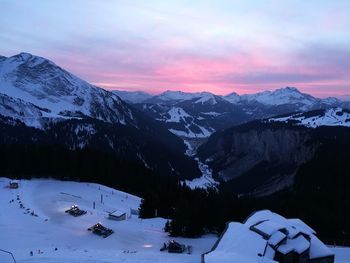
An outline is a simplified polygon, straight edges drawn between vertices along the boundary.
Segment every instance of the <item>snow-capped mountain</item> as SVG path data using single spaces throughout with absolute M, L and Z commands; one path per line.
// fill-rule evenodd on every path
M 217 130 L 220 130 L 242 122 L 247 118 L 246 114 L 238 107 L 228 102 L 219 96 L 214 95 L 206 92 L 200 93 L 193 93 L 185 95 L 182 93 L 175 93 L 174 99 L 169 99 L 170 92 L 166 92 L 167 96 L 167 99 L 160 101 L 160 98 L 151 99 L 139 104 L 135 104 L 135 106 L 156 120 L 162 123 L 173 133 L 183 138 L 206 138 Z
M 313 128 L 324 126 L 339 126 L 350 127 L 350 110 L 339 108 L 333 108 L 325 110 L 318 110 L 310 112 L 304 113 L 298 113 L 287 116 L 271 118 L 266 121 L 270 122 L 278 122 L 291 123 L 297 125 Z
M 46 59 L 26 53 L 22 53 L 5 59 L 4 56 L 0 61 L 0 93 L 5 94 L 10 97 L 31 103 L 41 109 L 42 115 L 32 117 L 37 117 L 64 118 L 75 118 L 85 116 L 113 123 L 136 125 L 132 112 L 129 106 L 116 95 L 92 85 L 71 74 L 50 61 Z M 8 117 L 9 112 L 5 113 Z M 27 124 L 31 123 L 28 120 Z M 19 117 L 17 115 L 12 117 Z
M 301 107 L 305 106 L 306 107 L 311 106 L 318 102 L 318 100 L 312 96 L 301 92 L 293 87 L 285 87 L 287 88 L 278 89 L 274 91 L 267 91 L 261 92 L 254 94 L 248 94 L 240 96 L 240 102 L 250 102 L 255 101 L 260 103 L 264 105 L 276 106 L 290 104 L 295 104 Z
M 153 95 L 147 93 L 142 91 L 128 91 L 116 90 L 111 91 L 118 96 L 123 100 L 127 102 L 134 103 L 140 103 L 144 101 L 153 97 Z
M 37 143 L 43 145 L 60 145 L 72 150 L 90 148 L 100 151 L 112 153 L 123 159 L 141 164 L 145 167 L 163 175 L 173 175 L 186 179 L 186 174 L 195 177 L 201 175 L 196 162 L 189 157 L 184 155 L 186 148 L 182 140 L 171 133 L 159 123 L 126 103 L 115 94 L 90 84 L 66 71 L 47 59 L 26 53 L 22 53 L 8 58 L 0 57 L 0 130 L 2 143 L 30 144 Z
M 223 96 L 224 99 L 231 103 L 236 104 L 241 101 L 241 99 L 240 95 L 236 94 L 238 93 L 233 92 L 227 95 Z
M 150 99 L 144 102 L 150 103 L 159 102 L 175 101 L 179 101 L 192 100 L 192 99 L 197 97 L 197 98 L 201 97 L 201 94 L 203 93 L 193 93 L 178 91 L 170 91 L 168 90 L 158 95 L 154 96 Z M 206 92 L 202 92 L 206 94 L 208 93 Z
M 346 104 L 349 107 L 350 102 L 345 102 L 333 97 L 322 99 L 317 98 L 305 93 L 300 92 L 296 87 L 287 87 L 274 90 L 275 91 L 266 91 L 250 94 L 246 94 L 240 95 L 234 92 L 224 96 L 213 94 L 209 92 L 194 92 L 196 93 L 177 91 L 166 91 L 158 95 L 151 96 L 153 95 L 143 92 L 115 91 L 113 92 L 122 98 L 133 103 L 145 103 L 152 104 L 167 103 L 177 101 L 189 101 L 198 98 L 197 103 L 211 101 L 212 104 L 219 103 L 216 98 L 221 98 L 231 103 L 243 106 L 260 104 L 267 107 L 272 107 L 289 105 L 293 105 L 300 110 L 309 110 L 319 106 L 320 104 L 332 106 L 332 107 Z
M 143 111 L 153 118 L 162 123 L 173 133 L 183 138 L 206 138 L 214 132 L 220 130 L 245 122 L 257 119 L 262 119 L 278 115 L 297 112 L 336 107 L 350 108 L 350 103 L 341 101 L 335 98 L 320 99 L 304 93 L 293 87 L 287 87 L 271 91 L 267 91 L 251 94 L 239 95 L 233 92 L 225 96 L 220 96 L 207 92 L 188 93 L 180 91 L 167 91 L 147 99 L 135 104 L 137 108 Z M 134 96 L 131 91 L 128 96 Z

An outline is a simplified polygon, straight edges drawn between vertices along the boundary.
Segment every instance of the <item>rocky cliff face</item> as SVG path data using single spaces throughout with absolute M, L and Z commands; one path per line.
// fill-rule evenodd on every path
M 234 190 L 239 193 L 254 192 L 257 194 L 269 193 L 280 189 L 293 183 L 293 176 L 300 165 L 306 162 L 314 156 L 319 144 L 317 141 L 313 140 L 308 129 L 299 127 L 291 127 L 287 128 L 280 125 L 266 124 L 260 124 L 255 127 L 251 124 L 233 128 L 211 137 L 208 142 L 199 148 L 198 153 L 199 157 L 208 164 L 213 169 L 214 177 L 231 185 Z

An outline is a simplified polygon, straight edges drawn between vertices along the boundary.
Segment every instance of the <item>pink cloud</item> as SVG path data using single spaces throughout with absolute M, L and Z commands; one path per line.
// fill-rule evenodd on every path
M 82 78 L 96 85 L 107 89 L 142 90 L 152 93 L 157 93 L 167 90 L 179 90 L 191 92 L 202 91 L 208 91 L 218 94 L 226 94 L 233 91 L 241 94 L 255 92 L 268 89 L 274 89 L 286 86 L 295 86 L 301 90 L 319 96 L 340 96 L 347 93 L 350 85 L 350 77 L 345 74 L 350 69 L 349 56 L 350 52 L 346 50 L 328 52 L 324 47 L 310 48 L 295 52 L 284 53 L 267 50 L 257 45 L 248 45 L 249 50 L 226 49 L 224 53 L 208 53 L 190 50 L 177 50 L 171 45 L 167 46 L 139 48 L 134 51 L 135 42 L 120 45 L 121 51 L 115 52 L 111 48 L 89 55 L 75 50 L 47 56 L 58 64 Z M 173 47 L 168 51 L 169 46 Z M 127 48 L 131 45 L 132 49 Z

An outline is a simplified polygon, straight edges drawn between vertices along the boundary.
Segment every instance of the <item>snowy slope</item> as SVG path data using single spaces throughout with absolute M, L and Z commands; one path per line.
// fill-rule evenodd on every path
M 167 113 L 168 117 L 169 116 L 166 120 L 166 122 L 175 122 L 179 123 L 182 119 L 183 122 L 188 117 L 192 117 L 181 108 L 177 107 L 172 107 Z
M 142 220 L 133 215 L 127 221 L 113 221 L 106 218 L 107 213 L 117 209 L 126 211 L 139 208 L 141 198 L 97 184 L 56 181 L 52 180 L 23 180 L 19 182 L 20 187 L 16 191 L 6 187 L 10 181 L 5 178 L 0 178 L 0 202 L 2 209 L 0 213 L 0 249 L 11 251 L 18 262 L 105 262 L 200 262 L 200 255 L 209 249 L 216 240 L 216 236 L 208 236 L 198 239 L 177 238 L 178 242 L 194 246 L 192 255 L 184 254 L 171 254 L 159 251 L 160 247 L 170 239 L 162 230 L 166 220 L 161 218 Z M 100 221 L 105 226 L 114 230 L 114 234 L 104 239 L 87 231 L 87 228 Z M 72 204 L 76 204 L 81 208 L 87 210 L 87 214 L 79 217 L 73 217 L 65 213 L 65 209 L 69 208 Z M 5 254 L 0 252 L 0 259 L 2 263 L 11 262 Z M 26 211 L 33 211 L 37 216 L 33 216 Z M 26 207 L 21 210 L 19 201 Z M 96 204 L 96 209 L 92 209 L 94 200 Z M 103 205 L 99 202 L 103 194 Z M 33 256 L 29 256 L 31 251 L 35 252 Z M 42 253 L 38 253 L 39 248 Z
M 202 176 L 191 180 L 187 180 L 183 181 L 186 185 L 192 189 L 199 188 L 205 189 L 210 188 L 216 188 L 219 186 L 219 182 L 215 181 L 215 180 L 212 175 L 212 171 L 207 164 L 206 164 L 202 162 L 197 157 L 193 159 L 197 162 L 199 170 L 202 174 Z M 192 157 L 194 157 L 196 153 L 196 149 L 194 147 L 194 142 L 186 139 L 184 141 L 187 147 L 186 155 Z
M 23 101 L 23 100 L 10 97 L 4 94 L 0 94 L 0 111 L 1 115 L 14 118 L 20 120 L 28 126 L 39 128 L 42 127 L 42 123 L 45 118 L 58 118 L 62 116 L 51 113 L 48 109 L 44 109 L 37 106 L 31 103 Z
M 190 100 L 194 98 L 198 98 L 201 97 L 201 93 L 191 93 L 179 91 L 169 91 L 169 90 L 153 97 L 153 99 L 155 99 L 163 101 L 183 100 Z
M 117 95 L 122 99 L 125 101 L 133 103 L 140 103 L 152 97 L 152 95 L 142 91 L 127 91 L 113 90 L 112 92 Z
M 44 109 L 54 117 L 77 117 L 86 116 L 112 123 L 129 124 L 135 125 L 132 112 L 128 105 L 121 100 L 118 96 L 112 93 L 96 87 L 84 81 L 64 70 L 52 62 L 46 59 L 26 53 L 21 54 L 0 60 L 0 93 L 5 94 L 15 99 L 19 99 Z M 38 115 L 38 118 L 42 117 Z
M 293 123 L 297 125 L 306 126 L 306 127 L 315 128 L 321 126 L 339 126 L 350 127 L 350 110 L 344 110 L 340 108 L 330 108 L 332 109 L 316 111 L 307 113 L 299 113 L 283 117 L 270 118 L 268 121 L 275 122 L 280 122 Z
M 240 102 L 241 98 L 237 93 L 233 92 L 229 94 L 223 97 L 223 98 L 231 103 L 236 104 L 239 102 Z
M 227 128 L 246 120 L 248 116 L 238 107 L 220 97 L 207 92 L 197 93 L 167 92 L 161 96 L 166 95 L 166 99 L 160 99 L 156 96 L 140 104 L 136 104 L 135 106 L 152 118 L 164 124 L 167 129 L 176 135 L 183 138 L 207 138 L 215 131 Z

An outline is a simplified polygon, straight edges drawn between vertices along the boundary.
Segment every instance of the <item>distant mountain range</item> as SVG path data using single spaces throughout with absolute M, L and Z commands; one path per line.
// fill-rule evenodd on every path
M 158 95 L 153 96 L 143 92 L 126 92 L 114 91 L 114 93 L 131 103 L 154 119 L 165 124 L 169 131 L 185 139 L 202 138 L 207 138 L 214 132 L 228 128 L 232 126 L 256 119 L 259 119 L 294 112 L 301 112 L 320 109 L 326 109 L 334 107 L 350 108 L 350 102 L 345 102 L 335 98 L 320 99 L 301 92 L 295 88 L 287 87 L 271 91 L 266 91 L 253 94 L 240 95 L 233 93 L 224 96 L 220 96 L 207 92 L 189 93 L 178 91 L 167 91 Z

